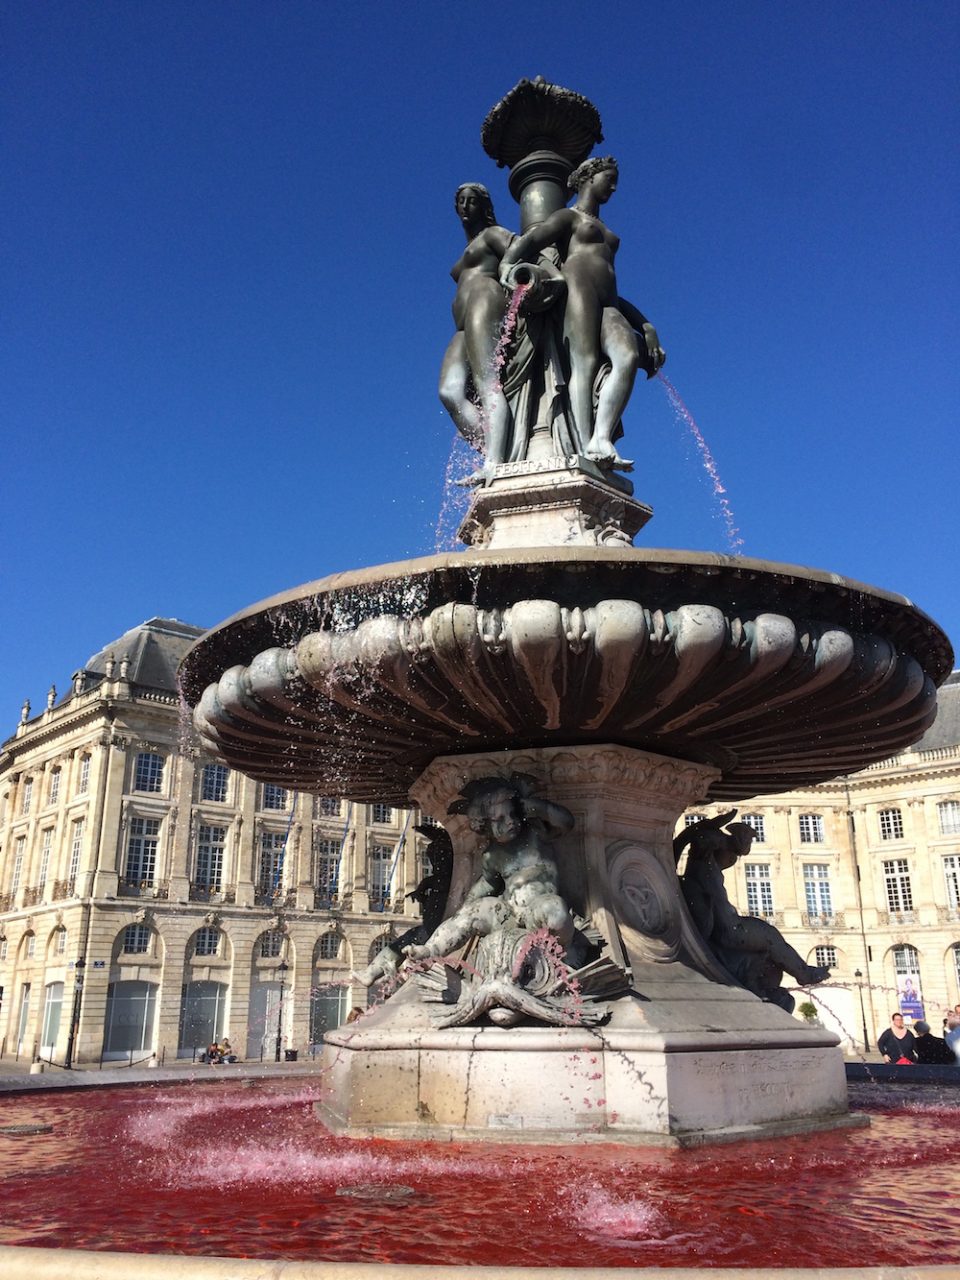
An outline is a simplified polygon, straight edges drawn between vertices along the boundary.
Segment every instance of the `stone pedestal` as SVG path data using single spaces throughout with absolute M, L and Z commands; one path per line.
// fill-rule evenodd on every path
M 600 929 L 613 956 L 631 976 L 631 992 L 610 1002 L 611 1018 L 598 1028 L 525 1025 L 508 1029 L 482 1024 L 438 1030 L 432 1010 L 411 981 L 357 1024 L 327 1034 L 324 1055 L 326 1097 L 317 1109 L 331 1129 L 353 1135 L 559 1142 L 602 1141 L 687 1145 L 751 1136 L 770 1136 L 859 1122 L 847 1112 L 844 1067 L 835 1035 L 805 1025 L 736 985 L 707 951 L 686 911 L 674 867 L 671 839 L 679 812 L 702 799 L 716 770 L 613 744 L 443 757 L 430 764 L 413 789 L 413 799 L 450 830 L 456 854 L 448 913 L 458 906 L 476 875 L 480 845 L 462 817 L 446 817 L 447 808 L 468 780 L 516 771 L 537 777 L 541 794 L 570 808 L 576 819 L 574 830 L 556 846 L 562 892 L 573 908 Z
M 465 544 L 490 548 L 519 547 L 631 545 L 633 537 L 653 515 L 652 508 L 632 498 L 633 484 L 614 473 L 601 471 L 592 461 L 578 454 L 567 458 L 555 456 L 535 457 L 497 467 L 492 483 L 476 492 L 470 510 L 457 535 Z

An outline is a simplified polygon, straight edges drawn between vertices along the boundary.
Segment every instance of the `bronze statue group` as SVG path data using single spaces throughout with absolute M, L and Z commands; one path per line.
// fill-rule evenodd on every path
M 640 367 L 653 376 L 666 360 L 655 329 L 642 313 L 618 294 L 614 263 L 620 240 L 600 218 L 600 210 L 617 188 L 617 162 L 610 156 L 587 159 L 570 174 L 568 187 L 577 194 L 573 206 L 560 209 L 519 236 L 497 224 L 489 191 L 482 183 L 465 183 L 456 191 L 455 206 L 468 240 L 467 248 L 450 273 L 458 286 L 452 307 L 456 331 L 446 351 L 440 375 L 440 397 L 462 435 L 485 455 L 483 465 L 466 483 L 489 484 L 500 464 L 524 460 L 535 428 L 549 429 L 554 455 L 582 455 L 604 470 L 631 470 L 632 462 L 619 454 L 615 443 L 622 431 L 621 419 Z M 496 357 L 511 296 L 518 286 L 523 290 L 520 321 L 504 362 Z

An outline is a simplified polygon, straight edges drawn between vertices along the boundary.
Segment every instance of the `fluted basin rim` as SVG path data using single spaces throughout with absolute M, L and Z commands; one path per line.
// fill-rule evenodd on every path
M 377 586 L 407 578 L 419 578 L 438 571 L 467 572 L 472 568 L 542 566 L 619 565 L 661 571 L 685 569 L 695 574 L 745 576 L 755 575 L 792 582 L 800 581 L 845 593 L 859 593 L 913 614 L 916 620 L 927 627 L 928 651 L 923 666 L 937 685 L 953 671 L 954 655 L 949 639 L 935 621 L 907 597 L 830 571 L 789 563 L 706 551 L 666 548 L 584 547 L 581 546 L 452 551 L 342 571 L 284 590 L 243 609 L 212 628 L 191 647 L 181 665 L 181 687 L 188 702 L 193 705 L 212 676 L 202 659 L 222 636 L 231 631 L 243 631 L 251 622 L 309 598 Z

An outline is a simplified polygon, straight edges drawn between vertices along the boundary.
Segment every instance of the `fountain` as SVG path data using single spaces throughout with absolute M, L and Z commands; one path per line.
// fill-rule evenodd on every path
M 485 186 L 467 182 L 456 195 L 468 247 L 456 266 L 455 333 L 442 363 L 441 396 L 462 435 L 485 448 L 460 536 L 468 550 L 335 575 L 271 598 L 213 629 L 186 657 L 181 683 L 203 746 L 235 769 L 284 786 L 400 805 L 415 803 L 450 834 L 454 866 L 444 921 L 394 961 L 396 990 L 362 1021 L 326 1036 L 323 1120 L 337 1134 L 352 1136 L 688 1145 L 852 1125 L 837 1037 L 792 1018 L 784 971 L 801 987 L 822 980 L 767 922 L 737 916 L 724 894 L 722 871 L 749 848 L 749 833 L 729 815 L 674 842 L 679 814 L 702 801 L 731 801 L 819 782 L 890 756 L 918 738 L 936 714 L 936 687 L 952 669 L 951 647 L 937 626 L 905 598 L 816 570 L 727 555 L 636 548 L 632 541 L 653 513 L 635 494 L 617 444 L 637 371 L 654 377 L 665 358 L 653 325 L 619 294 L 613 266 L 618 241 L 599 215 L 616 188 L 616 161 L 589 154 L 602 139 L 598 111 L 582 96 L 540 80 L 522 81 L 487 115 L 481 138 L 521 207 L 519 236 L 498 225 Z

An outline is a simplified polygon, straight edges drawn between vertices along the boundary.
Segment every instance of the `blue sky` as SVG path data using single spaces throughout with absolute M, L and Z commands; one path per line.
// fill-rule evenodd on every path
M 3 193 L 0 238 L 5 340 L 0 355 L 0 418 L 4 431 L 0 737 L 12 732 L 25 695 L 39 709 L 51 680 L 61 687 L 90 653 L 134 624 L 158 613 L 209 626 L 258 599 L 333 571 L 432 552 L 454 430 L 436 399 L 437 368 L 451 332 L 449 268 L 463 248 L 452 193 L 466 179 L 487 183 L 502 223 L 517 226 L 516 207 L 478 140 L 484 114 L 520 77 L 541 74 L 594 100 L 622 177 L 605 219 L 621 237 L 619 288 L 655 321 L 668 354 L 667 370 L 713 451 L 748 555 L 820 567 L 909 595 L 955 638 L 960 635 L 957 595 L 957 90 L 960 14 L 955 4 L 841 1 L 795 5 L 756 0 L 666 4 L 396 3 L 44 2 L 8 6 L 2 20 Z M 726 551 L 726 529 L 692 444 L 656 383 L 638 385 L 625 420 L 637 494 L 657 512 L 637 544 Z

